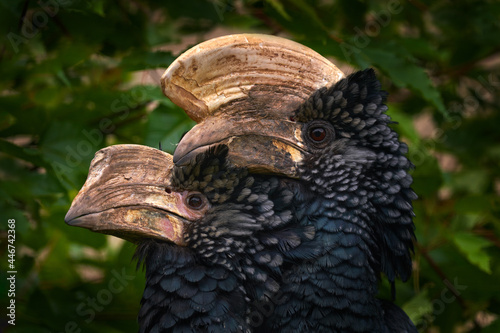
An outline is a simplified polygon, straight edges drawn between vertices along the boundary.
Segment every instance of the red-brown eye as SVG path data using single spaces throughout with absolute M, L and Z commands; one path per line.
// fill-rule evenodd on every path
M 313 120 L 305 125 L 304 131 L 305 135 L 304 140 L 309 144 L 311 148 L 318 149 L 322 149 L 328 146 L 335 138 L 335 132 L 334 128 L 332 124 L 326 121 L 322 120 Z
M 198 210 L 204 207 L 205 203 L 205 202 L 201 194 L 191 194 L 187 199 L 186 201 L 188 206 L 192 209 Z
M 316 127 L 311 129 L 310 128 L 309 134 L 310 138 L 316 142 L 320 142 L 324 140 L 326 137 L 326 132 L 325 128 L 320 127 Z

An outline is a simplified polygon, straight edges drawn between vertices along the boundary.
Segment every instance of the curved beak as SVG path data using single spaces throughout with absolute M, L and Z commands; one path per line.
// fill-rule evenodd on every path
M 180 245 L 185 245 L 184 236 L 188 222 L 180 208 L 181 195 L 169 190 L 169 181 L 173 165 L 172 156 L 157 149 L 138 145 L 116 145 L 101 150 L 97 152 L 91 164 L 88 177 L 84 185 L 74 200 L 65 218 L 65 222 L 70 225 L 86 228 L 96 232 L 113 235 L 134 242 L 138 241 L 143 238 L 155 238 L 171 242 Z
M 248 168 L 251 172 L 260 173 L 284 175 L 291 178 L 298 178 L 297 166 L 307 154 L 302 139 L 301 123 L 280 119 L 241 117 L 235 118 L 211 116 L 186 133 L 177 146 L 173 158 L 173 162 L 180 167 L 194 156 L 214 145 L 223 144 L 229 146 L 229 158 L 233 164 Z

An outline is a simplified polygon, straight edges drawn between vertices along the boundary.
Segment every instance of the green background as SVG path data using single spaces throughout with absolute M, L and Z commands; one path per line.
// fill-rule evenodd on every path
M 72 200 L 85 181 L 91 159 L 96 151 L 111 144 L 136 143 L 173 151 L 181 135 L 194 124 L 162 94 L 158 81 L 164 69 L 184 50 L 204 40 L 229 33 L 254 32 L 284 36 L 311 47 L 349 73 L 367 67 L 375 68 L 389 97 L 389 115 L 400 124 L 393 126 L 410 147 L 409 157 L 415 165 L 414 188 L 420 197 L 415 203 L 417 244 L 414 259 L 414 273 L 407 283 L 397 282 L 397 301 L 423 332 L 500 332 L 500 186 L 500 1 L 395 0 L 385 1 L 320 0 L 160 1 L 80 1 L 64 0 L 18 1 L 0 0 L 0 206 L 1 329 L 13 332 L 137 332 L 136 319 L 145 276 L 132 260 L 134 245 L 64 224 L 64 218 Z M 5 311 L 8 299 L 8 219 L 15 219 L 16 326 L 8 326 Z M 390 295 L 386 282 L 381 287 L 381 298 Z

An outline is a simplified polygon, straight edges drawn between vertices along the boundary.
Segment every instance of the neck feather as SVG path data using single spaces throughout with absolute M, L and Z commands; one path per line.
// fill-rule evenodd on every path
M 141 303 L 141 309 L 139 315 L 140 332 L 170 332 L 174 329 L 185 332 L 246 332 L 245 313 L 245 292 L 239 285 L 238 280 L 232 272 L 221 266 L 208 266 L 196 261 L 194 256 L 190 249 L 150 240 L 139 245 L 136 254 L 146 267 L 146 285 Z

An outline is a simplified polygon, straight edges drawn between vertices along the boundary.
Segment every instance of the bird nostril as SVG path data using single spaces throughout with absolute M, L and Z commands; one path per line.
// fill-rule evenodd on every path
M 165 191 L 166 193 L 170 194 L 171 193 L 171 189 L 167 187 L 166 186 Z

